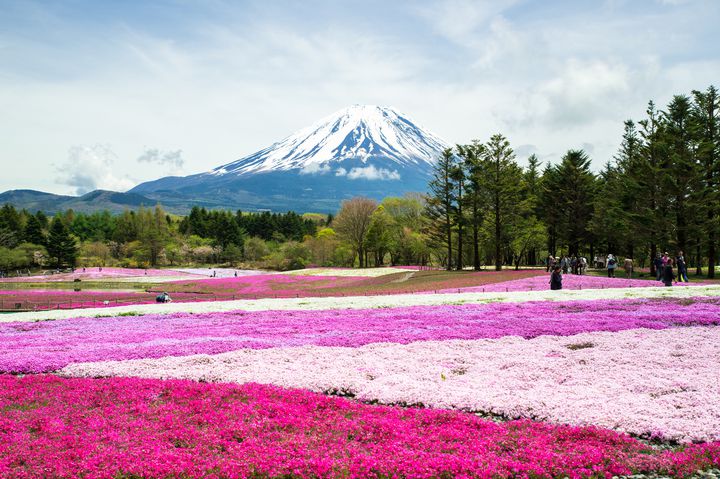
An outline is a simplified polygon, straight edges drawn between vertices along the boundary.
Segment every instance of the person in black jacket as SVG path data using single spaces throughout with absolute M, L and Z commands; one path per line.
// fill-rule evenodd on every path
M 562 275 L 560 266 L 555 266 L 551 274 L 550 283 L 550 290 L 562 290 Z
M 672 283 L 675 278 L 675 275 L 673 271 L 673 260 L 669 257 L 663 269 L 662 280 L 666 287 L 672 286 Z
M 680 250 L 676 258 L 677 270 L 677 277 L 679 282 L 689 282 L 687 275 L 687 266 L 685 261 L 683 252 Z

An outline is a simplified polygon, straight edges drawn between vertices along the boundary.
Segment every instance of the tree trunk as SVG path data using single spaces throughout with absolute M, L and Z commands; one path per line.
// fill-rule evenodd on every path
M 657 253 L 657 244 L 653 243 L 652 243 L 650 247 L 650 273 L 651 277 L 657 277 L 657 272 L 655 264 L 655 260 Z
M 715 264 L 716 248 L 716 244 L 713 232 L 709 238 L 708 251 L 708 279 L 715 279 Z
M 446 222 L 447 244 L 447 268 L 446 266 L 447 271 L 452 271 L 452 233 L 450 215 L 448 208 L 448 212 L 446 216 Z
M 480 270 L 479 244 L 478 243 L 478 232 L 479 228 L 478 221 L 478 208 L 477 201 L 476 198 L 473 202 L 473 264 L 475 272 Z
M 496 191 L 495 200 L 495 271 L 501 271 L 502 269 L 503 259 L 501 255 L 502 254 L 500 241 L 501 237 L 501 229 L 500 206 L 500 202 L 499 195 Z
M 458 185 L 458 196 L 457 200 L 458 208 L 458 215 L 457 219 L 458 229 L 457 260 L 456 269 L 459 271 L 463 270 L 463 221 L 462 202 L 463 200 L 462 195 L 463 193 L 462 188 L 463 190 L 462 179 Z
M 696 275 L 698 276 L 702 275 L 702 251 L 701 246 L 700 239 L 698 236 L 696 243 Z M 687 269 L 687 264 L 686 267 Z

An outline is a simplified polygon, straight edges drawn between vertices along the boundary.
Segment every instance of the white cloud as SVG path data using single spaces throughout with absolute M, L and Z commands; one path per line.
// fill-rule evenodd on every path
M 110 147 L 106 145 L 95 145 L 93 146 L 74 146 L 70 148 L 66 162 L 57 168 L 59 175 L 56 180 L 60 184 L 66 185 L 74 188 L 76 193 L 81 195 L 97 189 L 104 189 L 116 191 L 125 191 L 136 185 L 130 178 L 116 176 L 113 170 L 114 163 L 117 157 Z
M 313 175 L 321 174 L 319 175 L 325 174 L 331 171 L 331 167 L 327 163 L 323 164 L 319 163 L 312 163 L 305 166 L 298 172 L 302 175 L 308 174 Z
M 395 170 L 391 171 L 384 168 L 376 168 L 373 164 L 365 167 L 353 167 L 347 174 L 347 178 L 353 180 L 357 179 L 378 180 L 400 180 L 400 174 Z
M 586 61 L 575 59 L 570 59 L 565 63 L 556 76 L 543 84 L 535 91 L 538 106 L 544 102 L 545 116 L 556 124 L 567 125 L 576 125 L 582 123 L 589 123 L 595 121 L 601 113 L 609 110 L 620 111 L 625 103 L 625 96 L 630 90 L 630 73 L 625 65 L 618 63 L 612 63 L 601 61 Z
M 343 176 L 347 175 L 347 171 L 345 168 L 341 167 L 335 170 L 335 176 Z
M 166 151 L 162 151 L 156 148 L 149 148 L 144 151 L 137 159 L 138 162 L 142 162 L 151 163 L 163 166 L 168 166 L 175 170 L 183 169 L 185 161 L 182 155 L 182 150 Z

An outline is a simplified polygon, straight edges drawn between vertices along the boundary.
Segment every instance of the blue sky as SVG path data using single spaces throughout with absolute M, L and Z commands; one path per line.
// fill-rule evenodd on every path
M 0 190 L 27 188 L 70 194 L 100 188 L 123 190 L 161 175 L 198 173 L 245 156 L 349 104 L 362 103 L 392 106 L 451 143 L 484 140 L 497 131 L 509 137 L 521 162 L 533 151 L 545 162 L 555 162 L 569 148 L 585 148 L 598 169 L 613 156 L 619 142 L 623 119 L 641 117 L 650 98 L 663 105 L 674 95 L 720 83 L 719 33 L 720 3 L 714 0 L 498 1 L 269 1 L 247 2 L 201 1 L 115 2 L 87 1 L 41 2 L 0 0 L 0 153 L 3 168 Z

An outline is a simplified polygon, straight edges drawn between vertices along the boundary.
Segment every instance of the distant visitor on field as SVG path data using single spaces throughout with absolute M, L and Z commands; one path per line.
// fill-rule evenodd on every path
M 562 290 L 562 276 L 561 267 L 557 264 L 553 269 L 550 279 L 550 290 Z
M 156 302 L 161 303 L 168 303 L 173 301 L 167 292 L 164 292 L 156 296 Z
M 676 258 L 677 270 L 677 280 L 680 282 L 689 282 L 687 274 L 687 265 L 685 261 L 683 251 L 679 251 Z
M 624 263 L 624 269 L 626 273 L 626 277 L 627 279 L 631 279 L 632 278 L 633 268 L 633 260 L 630 258 L 625 258 Z
M 673 261 L 671 258 L 667 258 L 667 261 L 663 267 L 662 281 L 666 287 L 671 287 L 672 283 L 675 278 L 675 275 L 673 269 Z
M 609 254 L 607 258 L 607 265 L 608 277 L 610 278 L 614 278 L 615 276 L 615 269 L 618 267 L 617 260 L 612 254 Z

